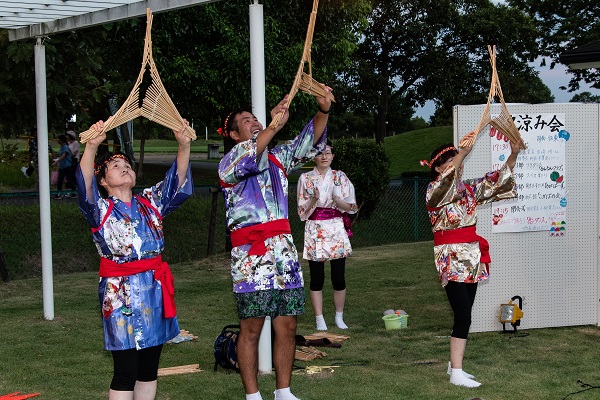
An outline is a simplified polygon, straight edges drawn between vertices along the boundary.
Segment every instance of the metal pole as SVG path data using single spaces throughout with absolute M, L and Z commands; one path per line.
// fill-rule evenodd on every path
M 264 54 L 264 32 L 263 5 L 258 4 L 258 0 L 254 0 L 254 3 L 249 5 L 250 37 L 251 84 L 252 109 L 253 113 L 262 125 L 266 128 L 265 79 Z M 271 319 L 267 316 L 264 323 L 259 340 L 258 357 L 258 369 L 260 374 L 272 374 Z
M 419 182 L 417 177 L 414 178 L 414 235 L 414 242 L 418 241 L 419 235 L 419 222 L 418 209 L 419 199 L 418 192 Z
M 48 145 L 47 103 L 46 80 L 45 47 L 42 42 L 42 38 L 38 36 L 34 51 L 35 61 L 36 104 L 38 147 L 38 165 L 39 187 L 40 217 L 41 241 L 42 269 L 43 298 L 44 318 L 47 320 L 54 320 L 53 278 L 52 273 L 52 246 L 51 227 L 50 192 Z
M 263 8 L 263 4 L 258 4 L 258 0 L 254 0 L 254 4 L 250 4 L 249 8 L 250 22 L 250 51 L 251 73 L 251 86 L 252 108 L 253 113 L 265 128 L 266 126 L 266 109 L 265 86 L 264 40 L 264 29 Z

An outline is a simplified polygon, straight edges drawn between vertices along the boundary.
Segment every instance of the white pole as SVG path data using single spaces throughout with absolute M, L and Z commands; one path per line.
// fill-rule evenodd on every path
M 253 113 L 265 128 L 266 126 L 266 111 L 265 88 L 264 41 L 264 32 L 263 5 L 258 4 L 258 0 L 254 0 L 254 4 L 250 4 L 250 51 L 251 73 L 251 86 L 252 108 Z
M 37 123 L 38 149 L 38 165 L 39 187 L 41 242 L 42 268 L 43 299 L 44 317 L 47 320 L 54 320 L 53 280 L 52 271 L 52 249 L 51 226 L 50 197 L 50 189 L 48 147 L 47 101 L 46 80 L 45 47 L 42 42 L 42 38 L 38 36 L 34 51 L 35 61 L 36 105 Z
M 208 141 L 208 129 L 206 125 L 205 129 L 206 128 L 205 136 L 205 140 Z
M 252 108 L 253 113 L 265 128 L 266 126 L 265 81 L 264 50 L 264 31 L 263 6 L 258 4 L 258 0 L 254 0 L 254 4 L 250 4 L 249 9 L 250 35 L 251 86 Z M 271 318 L 267 316 L 261 331 L 258 348 L 258 369 L 260 374 L 272 374 Z

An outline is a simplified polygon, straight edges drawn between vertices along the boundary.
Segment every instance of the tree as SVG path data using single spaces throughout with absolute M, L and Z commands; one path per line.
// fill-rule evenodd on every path
M 450 114 L 452 105 L 485 99 L 489 89 L 490 71 L 486 45 L 495 43 L 500 49 L 500 64 L 505 73 L 521 72 L 528 81 L 535 80 L 535 73 L 526 64 L 538 54 L 535 44 L 536 31 L 533 24 L 524 13 L 481 0 L 461 1 L 442 0 L 434 2 L 426 0 L 373 0 L 373 11 L 369 17 L 369 25 L 359 46 L 350 69 L 342 77 L 360 97 L 359 106 L 376 114 L 376 140 L 381 143 L 385 135 L 385 123 L 390 106 L 395 101 L 423 105 L 426 100 L 434 100 L 438 108 Z
M 586 91 L 578 94 L 576 94 L 571 98 L 570 102 L 591 103 L 600 103 L 600 96 L 596 95 L 592 95 L 591 93 Z
M 99 52 L 90 47 L 90 43 L 99 40 L 77 32 L 68 32 L 45 39 L 48 122 L 49 130 L 64 130 L 66 122 L 83 107 L 89 106 L 93 101 L 90 94 L 94 95 L 94 89 L 99 89 L 101 85 L 94 75 L 101 66 Z M 2 114 L 2 135 L 6 137 L 32 127 L 36 125 L 36 103 L 34 57 L 35 39 L 9 42 L 7 30 L 0 30 L 0 114 Z
M 200 121 L 216 130 L 220 117 L 236 106 L 250 103 L 248 6 L 237 2 L 216 2 L 156 15 L 153 22 L 153 54 L 163 82 L 180 113 L 190 121 Z M 76 113 L 83 126 L 108 115 L 108 100 L 116 96 L 118 105 L 122 103 L 132 87 L 140 69 L 146 18 L 139 18 L 52 36 L 46 42 L 49 122 L 56 129 L 64 125 L 65 119 Z M 265 42 L 267 89 L 267 107 L 279 101 L 290 89 L 300 61 L 313 0 L 304 0 L 292 3 L 282 0 L 273 0 L 265 3 Z M 332 0 L 321 2 L 313 44 L 313 75 L 321 82 L 331 83 L 348 62 L 348 56 L 355 46 L 361 25 L 368 11 L 369 0 Z M 35 100 L 32 39 L 8 44 L 6 30 L 0 34 L 0 107 L 3 117 L 1 129 L 10 133 L 35 123 Z M 292 104 L 290 126 L 295 128 L 315 113 L 314 101 L 301 93 Z
M 389 186 L 389 177 L 388 173 L 389 159 L 383 146 L 370 139 L 351 139 L 336 140 L 334 144 L 336 155 L 332 164 L 332 168 L 343 170 L 352 182 L 355 188 L 357 200 L 360 209 L 357 218 L 369 218 L 371 214 L 375 209 L 379 201 Z
M 554 68 L 559 61 L 560 54 L 567 50 L 596 41 L 600 40 L 600 14 L 597 2 L 586 0 L 549 0 L 545 1 L 533 0 L 506 0 L 509 5 L 526 13 L 534 19 L 540 33 L 538 43 L 542 57 L 541 66 L 546 66 L 546 58 L 550 59 L 550 69 Z M 581 80 L 600 90 L 600 69 L 567 70 L 572 76 L 567 89 L 571 92 L 579 89 Z
M 216 2 L 162 15 L 157 25 L 154 41 L 156 63 L 163 66 L 161 76 L 181 108 L 181 113 L 203 122 L 215 132 L 223 117 L 235 107 L 249 105 L 251 100 L 250 79 L 249 26 L 248 8 L 236 2 Z M 290 90 L 300 61 L 312 6 L 312 0 L 289 2 L 282 0 L 271 0 L 264 4 L 265 31 L 266 102 L 268 110 Z M 368 1 L 334 0 L 320 2 L 314 33 L 312 52 L 312 75 L 321 82 L 331 83 L 348 62 L 350 52 L 355 48 L 361 22 L 368 11 Z M 291 117 L 285 131 L 277 136 L 284 136 L 290 130 L 297 131 L 306 120 L 315 114 L 315 103 L 309 96 L 299 93 L 290 106 Z

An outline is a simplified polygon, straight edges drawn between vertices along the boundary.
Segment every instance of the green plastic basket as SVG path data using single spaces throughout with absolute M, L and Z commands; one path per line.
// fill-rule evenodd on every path
M 385 323 L 385 327 L 387 330 L 398 329 L 403 329 L 407 328 L 408 316 L 407 314 L 402 314 L 398 315 L 394 314 L 390 314 L 382 317 Z

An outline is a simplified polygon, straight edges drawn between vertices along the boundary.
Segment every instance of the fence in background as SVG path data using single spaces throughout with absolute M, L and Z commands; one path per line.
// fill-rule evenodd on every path
M 392 181 L 370 218 L 354 221 L 352 244 L 354 248 L 386 244 L 432 240 L 432 235 L 424 203 L 425 194 L 428 181 L 422 178 L 407 178 Z M 194 195 L 178 210 L 164 218 L 165 244 L 164 258 L 171 263 L 199 260 L 215 253 L 225 252 L 225 215 L 223 197 L 219 189 L 204 186 L 195 188 Z M 39 217 L 39 205 L 37 195 L 2 194 L 0 198 L 0 261 L 4 260 L 4 273 L 0 275 L 11 279 L 41 275 L 41 261 Z M 52 237 L 53 247 L 53 269 L 56 274 L 63 273 L 98 270 L 98 255 L 92 241 L 89 227 L 79 211 L 76 199 L 51 199 L 52 225 Z M 304 225 L 296 215 L 296 185 L 290 185 L 289 198 L 290 222 L 294 238 L 300 253 L 303 241 Z

